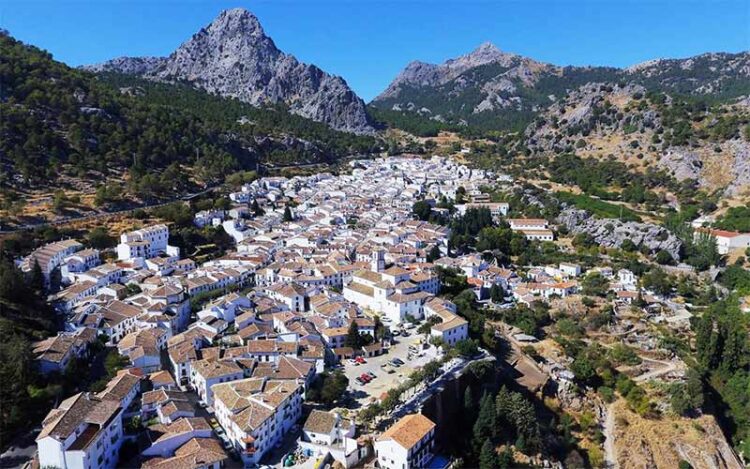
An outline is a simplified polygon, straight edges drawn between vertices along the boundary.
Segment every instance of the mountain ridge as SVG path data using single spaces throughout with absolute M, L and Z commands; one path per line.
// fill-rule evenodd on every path
M 398 74 L 385 90 L 369 103 L 370 110 L 388 123 L 404 120 L 404 116 L 410 115 L 415 119 L 437 123 L 446 128 L 476 127 L 488 130 L 522 130 L 541 111 L 571 91 L 589 82 L 620 82 L 641 85 L 650 90 L 681 94 L 691 94 L 720 99 L 733 98 L 750 94 L 750 52 L 711 52 L 681 59 L 655 59 L 623 68 L 600 66 L 561 66 L 542 62 L 513 53 L 503 52 L 490 43 L 484 43 L 472 52 L 435 64 L 412 61 Z M 434 130 L 436 125 L 426 127 Z

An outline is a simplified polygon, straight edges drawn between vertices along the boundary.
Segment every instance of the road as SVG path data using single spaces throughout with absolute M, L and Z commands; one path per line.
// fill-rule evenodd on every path
M 606 467 L 610 469 L 618 469 L 619 467 L 617 460 L 614 444 L 614 432 L 615 422 L 613 406 L 612 403 L 606 407 L 606 417 L 603 429 L 604 440 L 605 460 Z
M 41 430 L 41 428 L 36 428 L 28 432 L 15 438 L 7 450 L 0 455 L 0 468 L 21 468 L 32 459 L 36 452 L 37 448 L 35 439 Z

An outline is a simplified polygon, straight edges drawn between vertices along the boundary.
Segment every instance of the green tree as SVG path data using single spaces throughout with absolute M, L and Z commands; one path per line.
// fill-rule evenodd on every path
M 287 205 L 284 210 L 283 217 L 283 221 L 288 222 L 289 222 L 293 221 L 294 217 L 293 218 L 292 212 L 289 206 Z
M 496 469 L 499 467 L 497 453 L 490 439 L 488 437 L 484 442 L 481 447 L 479 458 L 479 469 Z
M 482 446 L 487 439 L 492 439 L 496 434 L 496 417 L 495 402 L 489 393 L 485 392 L 481 398 L 478 414 L 473 429 L 473 446 L 475 450 L 475 454 L 479 454 Z
M 362 338 L 359 331 L 359 327 L 356 321 L 351 321 L 348 329 L 347 334 L 345 341 L 345 346 L 350 347 L 356 350 L 361 347 L 362 343 Z
M 608 281 L 598 272 L 590 272 L 582 281 L 582 294 L 589 296 L 597 296 L 602 297 L 606 295 L 608 285 Z
M 412 212 L 415 218 L 419 220 L 425 221 L 429 220 L 432 213 L 432 209 L 429 203 L 423 200 L 419 200 L 414 203 L 412 207 Z
M 442 255 L 438 245 L 433 245 L 426 255 L 426 261 L 431 263 L 435 261 L 441 257 Z
M 492 302 L 497 303 L 503 303 L 506 295 L 504 289 L 499 285 L 494 282 L 490 289 L 490 297 Z

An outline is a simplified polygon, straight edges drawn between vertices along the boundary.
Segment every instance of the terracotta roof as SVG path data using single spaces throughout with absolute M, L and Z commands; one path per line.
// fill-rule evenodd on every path
M 437 426 L 428 418 L 420 414 L 411 414 L 404 417 L 391 427 L 379 437 L 377 441 L 383 441 L 392 440 L 407 450 L 412 448 L 430 432 Z

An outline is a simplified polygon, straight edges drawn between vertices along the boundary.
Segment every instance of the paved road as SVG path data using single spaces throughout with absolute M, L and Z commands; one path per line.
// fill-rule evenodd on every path
M 35 439 L 41 430 L 41 428 L 36 428 L 16 438 L 4 453 L 0 454 L 0 468 L 21 468 L 32 459 L 37 450 Z

